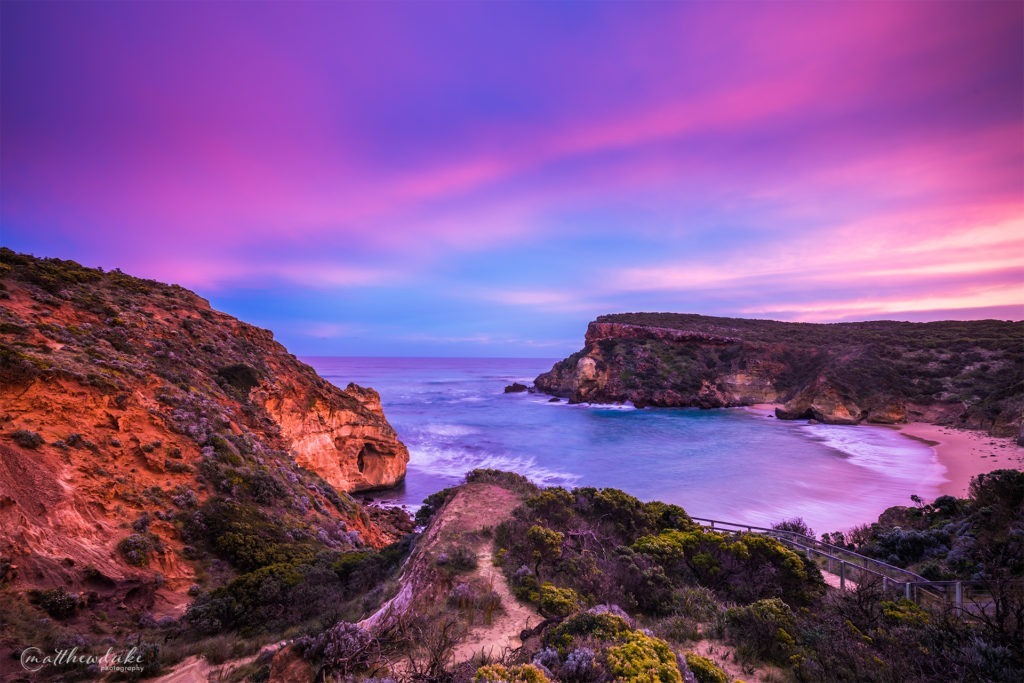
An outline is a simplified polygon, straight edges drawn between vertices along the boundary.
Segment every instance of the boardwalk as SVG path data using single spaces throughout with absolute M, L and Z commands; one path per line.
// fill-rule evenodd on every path
M 795 532 L 696 517 L 692 519 L 706 529 L 733 534 L 748 533 L 767 535 L 814 561 L 821 571 L 826 583 L 833 588 L 841 590 L 856 590 L 861 584 L 870 583 L 876 584 L 882 592 L 911 600 L 920 605 L 941 608 L 952 608 L 967 612 L 985 609 L 991 602 L 990 596 L 967 582 L 957 581 L 930 581 L 915 573 L 806 536 Z

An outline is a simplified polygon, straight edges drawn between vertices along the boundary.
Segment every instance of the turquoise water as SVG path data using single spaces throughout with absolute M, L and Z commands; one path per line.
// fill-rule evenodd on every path
M 428 494 L 455 483 L 472 468 L 487 467 L 516 471 L 543 485 L 618 487 L 642 499 L 677 503 L 696 516 L 761 525 L 801 515 L 819 534 L 873 520 L 888 506 L 909 504 L 911 494 L 934 499 L 944 478 L 933 449 L 886 428 L 816 425 L 775 419 L 749 409 L 633 409 L 628 406 L 592 406 L 549 403 L 546 395 L 502 393 L 505 386 L 515 381 L 526 383 L 550 368 L 554 360 L 524 359 L 445 359 L 304 357 L 324 377 L 343 388 L 350 381 L 379 390 L 387 417 L 411 452 L 406 483 L 398 489 L 374 494 L 378 498 L 415 507 Z

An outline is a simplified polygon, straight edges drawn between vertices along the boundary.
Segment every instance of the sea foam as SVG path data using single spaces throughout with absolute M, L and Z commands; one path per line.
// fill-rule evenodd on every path
M 884 427 L 829 425 L 818 424 L 814 425 L 803 425 L 799 428 L 810 438 L 847 456 L 852 464 L 891 478 L 917 483 L 928 490 L 921 493 L 928 497 L 935 495 L 939 487 L 945 480 L 946 468 L 940 463 L 934 448 L 906 438 L 898 432 Z
M 540 486 L 572 486 L 580 479 L 579 475 L 553 469 L 538 464 L 534 458 L 477 452 L 459 448 L 447 448 L 428 445 L 420 445 L 410 449 L 409 470 L 451 479 L 454 483 L 462 480 L 467 473 L 475 469 L 495 469 L 519 473 Z

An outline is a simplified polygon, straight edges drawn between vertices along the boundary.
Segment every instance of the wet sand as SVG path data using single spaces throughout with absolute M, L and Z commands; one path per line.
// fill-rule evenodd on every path
M 897 427 L 903 435 L 926 443 L 934 448 L 940 463 L 946 468 L 946 482 L 940 486 L 941 493 L 961 497 L 966 496 L 971 478 L 976 475 L 999 469 L 1011 469 L 1024 470 L 1024 447 L 1016 445 L 1012 438 L 997 438 L 980 431 L 962 429 L 925 423 L 910 423 Z
M 940 494 L 961 497 L 967 496 L 970 481 L 975 475 L 1001 469 L 1015 469 L 1024 471 L 1024 447 L 1017 445 L 1013 439 L 993 437 L 981 431 L 963 429 L 920 422 L 915 422 L 902 425 L 865 425 L 871 427 L 896 429 L 905 436 L 922 442 L 934 448 L 938 460 L 946 469 L 946 480 L 940 487 Z M 773 414 L 777 404 L 757 404 L 748 407 L 748 410 L 767 415 Z

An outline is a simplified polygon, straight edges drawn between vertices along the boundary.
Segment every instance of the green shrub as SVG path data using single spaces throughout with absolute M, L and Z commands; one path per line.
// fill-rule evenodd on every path
M 483 468 L 479 468 L 468 472 L 464 480 L 468 483 L 484 483 L 497 485 L 516 493 L 530 495 L 538 492 L 538 487 L 522 475 L 512 472 Z
M 74 615 L 80 604 L 79 598 L 69 593 L 62 587 L 34 592 L 33 597 L 44 610 L 52 617 L 56 619 L 66 619 Z
M 738 651 L 757 659 L 784 665 L 790 664 L 790 659 L 796 652 L 794 634 L 796 625 L 794 615 L 789 605 L 777 598 L 760 600 L 750 605 L 731 608 L 725 614 L 726 634 L 738 646 Z
M 682 677 L 676 662 L 676 657 L 666 642 L 643 634 L 637 631 L 632 631 L 626 637 L 626 642 L 608 649 L 607 656 L 608 666 L 616 681 L 635 683 L 682 683 Z
M 548 617 L 564 617 L 576 610 L 580 606 L 581 600 L 579 595 L 573 590 L 569 588 L 559 588 L 550 583 L 544 583 L 539 588 L 538 606 L 541 613 Z
M 217 376 L 229 387 L 235 390 L 240 397 L 247 397 L 250 391 L 258 385 L 260 381 L 260 376 L 258 371 L 252 367 L 243 363 L 220 367 L 216 372 Z
M 461 572 L 473 570 L 477 567 L 478 562 L 476 554 L 472 547 L 464 545 L 450 545 L 439 552 L 435 559 L 435 564 L 455 572 Z
M 241 571 L 249 571 L 272 564 L 311 561 L 316 552 L 316 545 L 310 540 L 301 538 L 305 533 L 290 524 L 286 517 L 271 518 L 254 504 L 214 498 L 207 501 L 201 508 L 202 524 L 194 524 L 187 530 L 190 535 L 203 537 L 212 547 L 216 553 Z
M 219 460 L 227 464 L 237 467 L 243 464 L 244 462 L 237 449 L 230 441 L 218 435 L 210 436 L 205 445 L 212 447 Z
M 674 594 L 674 603 L 678 613 L 699 621 L 710 621 L 718 613 L 719 604 L 712 591 L 702 586 L 684 586 Z
M 243 571 L 257 569 L 264 566 L 295 560 L 300 558 L 311 559 L 313 554 L 312 548 L 284 543 L 270 542 L 259 534 L 245 529 L 226 532 L 217 537 L 214 546 L 218 553 L 227 558 L 237 567 Z
M 518 665 L 507 667 L 500 664 L 493 664 L 478 668 L 473 677 L 473 683 L 548 683 L 550 679 L 538 668 L 531 664 Z
M 39 434 L 30 430 L 18 429 L 12 433 L 12 437 L 16 444 L 25 448 L 36 449 L 45 444 L 44 438 Z
M 232 628 L 245 628 L 249 630 L 258 630 L 273 618 L 281 616 L 279 606 L 287 603 L 291 595 L 291 590 L 303 581 L 305 566 L 286 563 L 280 563 L 267 566 L 241 575 L 224 586 L 213 591 L 210 597 L 212 603 L 221 607 L 218 616 L 224 626 Z
M 792 532 L 811 538 L 815 538 L 815 533 L 813 529 L 809 527 L 802 517 L 796 517 L 773 524 L 772 528 L 776 530 Z
M 134 533 L 118 542 L 117 548 L 128 564 L 139 567 L 148 565 L 150 552 L 154 549 L 153 543 L 148 535 L 144 534 Z
M 728 675 L 710 659 L 689 652 L 685 656 L 685 660 L 688 667 L 695 676 L 697 683 L 729 683 Z
M 631 630 L 629 624 L 621 617 L 608 613 L 594 614 L 585 612 L 570 617 L 545 633 L 544 640 L 545 644 L 564 652 L 572 646 L 575 640 L 585 638 L 601 641 L 609 641 L 620 642 Z
M 552 563 L 562 556 L 562 550 L 563 534 L 539 525 L 533 525 L 527 532 L 526 536 L 534 563 L 534 574 L 540 577 L 540 566 Z
M 450 497 L 458 490 L 454 487 L 450 487 L 434 493 L 425 498 L 422 505 L 417 511 L 415 517 L 415 522 L 417 526 L 425 526 Z
M 808 572 L 803 559 L 773 538 L 754 534 L 742 534 L 738 536 L 696 529 L 691 531 L 666 530 L 658 534 L 639 538 L 632 546 L 634 551 L 651 557 L 661 565 L 668 576 L 694 577 L 699 583 L 737 601 L 746 602 L 769 597 L 780 597 L 803 605 L 823 593 L 825 587 L 819 573 Z
M 367 551 L 344 553 L 325 549 L 310 559 L 301 558 L 267 565 L 241 574 L 227 584 L 208 593 L 199 594 L 186 613 L 184 621 L 196 632 L 207 635 L 236 630 L 244 638 L 260 633 L 273 633 L 298 626 L 320 628 L 371 608 L 383 597 L 381 589 L 387 579 L 398 567 L 409 549 L 409 542 L 401 542 L 388 547 L 379 552 Z
M 360 595 L 369 592 L 381 583 L 381 577 L 386 576 L 398 569 L 402 561 L 411 549 L 412 537 L 410 536 L 379 551 L 363 550 L 348 552 L 336 557 L 332 562 L 330 568 L 345 586 L 345 592 L 347 596 Z
M 899 625 L 917 627 L 925 626 L 931 622 L 931 616 L 915 603 L 904 598 L 897 601 L 883 601 L 881 605 L 882 615 L 886 622 L 892 625 Z

